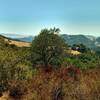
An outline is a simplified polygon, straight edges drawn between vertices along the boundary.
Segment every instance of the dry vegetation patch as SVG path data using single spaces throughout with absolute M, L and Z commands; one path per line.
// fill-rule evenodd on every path
M 78 70 L 74 68 L 68 69 L 63 67 L 57 70 L 53 70 L 49 72 L 43 71 L 43 69 L 39 70 L 37 75 L 35 75 L 33 79 L 25 81 L 26 80 L 18 81 L 12 81 L 11 88 L 9 90 L 9 98 L 13 98 L 13 100 L 67 100 L 100 100 L 100 69 L 96 69 L 84 71 L 79 74 L 79 70 Z M 71 72 L 69 70 L 73 71 L 75 75 L 75 77 L 68 74 Z M 7 99 L 10 100 L 12 99 Z M 77 76 L 77 80 L 76 78 Z
M 12 45 L 16 45 L 18 47 L 30 47 L 30 43 L 26 42 L 17 41 L 11 40 L 10 40 L 9 44 Z

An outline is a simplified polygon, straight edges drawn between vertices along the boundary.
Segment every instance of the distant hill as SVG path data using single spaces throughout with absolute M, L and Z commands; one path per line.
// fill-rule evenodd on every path
M 80 44 L 81 43 L 85 45 L 90 48 L 100 48 L 100 37 L 97 37 L 89 35 L 73 35 L 61 34 L 63 35 L 59 35 L 65 40 L 65 42 L 70 45 L 76 44 Z M 34 36 L 27 36 L 16 34 L 3 34 L 5 33 L 1 34 L 7 37 L 11 37 L 9 38 L 15 39 L 21 41 L 28 42 L 32 42 L 32 41 L 34 38 Z
M 16 38 L 15 39 L 22 41 L 28 42 L 32 42 L 33 38 L 32 36 L 26 36 L 28 37 Z
M 6 37 L 7 37 L 21 41 L 26 42 L 31 42 L 33 40 L 34 36 L 23 35 L 17 34 L 4 33 L 2 33 L 0 34 Z
M 30 47 L 30 43 L 28 42 L 18 41 L 20 40 L 14 39 L 0 35 L 0 47 L 4 46 L 2 47 L 9 45 L 14 45 L 18 47 Z
M 64 34 L 60 36 L 65 40 L 65 42 L 71 45 L 76 44 L 80 44 L 81 43 L 85 45 L 90 48 L 92 48 L 99 47 L 100 45 L 100 37 L 97 37 L 97 38 L 93 36 L 85 35 L 68 35 Z

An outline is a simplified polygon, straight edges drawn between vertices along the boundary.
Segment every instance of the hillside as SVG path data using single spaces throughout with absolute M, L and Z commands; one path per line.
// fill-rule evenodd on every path
M 71 45 L 76 44 L 81 44 L 81 43 L 90 48 L 95 48 L 100 46 L 100 39 L 98 36 L 97 38 L 93 36 L 79 35 L 68 35 L 64 34 L 60 36 L 65 40 L 65 42 Z
M 32 41 L 34 38 L 34 36 L 25 35 L 15 34 L 5 33 L 1 33 L 2 36 L 8 37 L 12 39 L 21 41 L 26 42 L 32 42 Z
M 64 39 L 67 44 L 71 45 L 76 44 L 80 44 L 81 43 L 90 48 L 94 49 L 98 49 L 100 46 L 100 37 L 97 37 L 89 35 L 71 35 L 63 34 L 61 35 L 60 33 L 60 36 Z M 16 34 L 18 35 L 12 34 L 1 34 L 7 37 L 9 37 L 13 39 L 15 39 L 21 41 L 28 42 L 32 42 L 32 41 L 34 38 L 34 36 L 24 36 L 20 35 Z
M 5 44 L 14 45 L 18 47 L 30 47 L 30 43 L 17 40 L 18 39 L 13 39 L 0 35 L 0 40 L 1 44 Z
M 30 47 L 30 43 L 26 42 L 18 41 L 10 40 L 9 43 L 10 45 L 14 45 L 18 47 Z

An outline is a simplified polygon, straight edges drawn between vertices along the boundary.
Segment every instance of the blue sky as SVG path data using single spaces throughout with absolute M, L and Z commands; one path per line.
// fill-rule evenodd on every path
M 64 34 L 86 34 L 91 35 L 100 36 L 100 0 L 0 0 L 0 33 L 7 33 L 24 34 L 35 35 L 39 33 L 42 28 L 51 28 L 55 26 L 56 27 L 61 29 L 61 33 Z

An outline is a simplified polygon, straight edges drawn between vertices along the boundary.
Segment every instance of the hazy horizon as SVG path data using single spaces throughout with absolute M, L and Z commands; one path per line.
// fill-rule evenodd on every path
M 19 38 L 30 37 L 34 37 L 38 35 L 40 33 L 36 34 L 23 34 L 11 33 L 0 33 L 0 35 L 2 35 L 8 37 L 15 38 Z M 88 36 L 92 36 L 96 38 L 100 37 L 99 35 L 95 35 L 83 34 L 60 34 L 59 32 L 59 35 L 81 35 Z
M 73 0 L 75 1 L 69 0 L 7 0 L 1 0 L 0 5 L 0 33 L 9 33 L 25 35 L 36 35 L 44 28 L 51 28 L 55 27 L 60 28 L 61 32 L 61 34 L 72 34 L 70 35 L 80 34 L 87 35 L 100 36 L 100 12 L 100 5 L 99 7 L 100 1 L 98 0 L 93 1 L 89 0 Z

